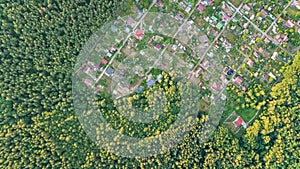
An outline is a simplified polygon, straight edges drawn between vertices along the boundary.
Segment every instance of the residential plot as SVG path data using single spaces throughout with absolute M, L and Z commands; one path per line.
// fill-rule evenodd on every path
M 300 13 L 298 9 L 294 6 L 289 6 L 283 13 L 283 14 L 277 21 L 269 31 L 268 34 L 274 39 L 275 43 L 281 46 L 291 53 L 295 55 L 296 51 L 300 49 L 300 41 L 299 43 L 300 35 Z
M 243 6 L 241 10 L 244 15 L 248 18 L 263 31 L 266 31 L 271 25 L 274 20 L 276 20 L 276 18 L 283 10 L 285 6 L 286 4 L 287 6 L 288 1 L 282 1 L 278 3 L 274 1 L 251 1 L 253 2 L 245 3 Z

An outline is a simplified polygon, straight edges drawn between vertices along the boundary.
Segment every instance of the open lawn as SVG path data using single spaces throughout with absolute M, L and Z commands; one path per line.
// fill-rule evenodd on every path
M 256 111 L 256 110 L 251 108 L 247 108 L 245 109 L 241 109 L 241 110 L 237 112 L 243 119 L 246 123 L 255 115 Z
M 242 2 L 241 0 L 230 0 L 230 2 L 234 5 L 236 6 L 234 7 L 238 7 Z

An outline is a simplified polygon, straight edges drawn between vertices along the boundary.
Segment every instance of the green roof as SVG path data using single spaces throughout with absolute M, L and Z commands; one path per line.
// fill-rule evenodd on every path
M 213 15 L 211 18 L 212 19 L 215 21 L 219 20 Z
M 221 29 L 223 26 L 224 25 L 220 22 L 215 26 L 219 29 Z

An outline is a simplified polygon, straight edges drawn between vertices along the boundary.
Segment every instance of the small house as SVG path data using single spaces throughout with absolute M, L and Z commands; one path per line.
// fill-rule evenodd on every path
M 253 67 L 254 66 L 254 62 L 250 59 L 249 58 L 247 62 L 248 66 Z
M 107 71 L 105 72 L 107 76 L 112 76 L 114 74 L 115 70 L 113 68 L 109 67 L 105 70 Z
M 143 35 L 143 30 L 142 29 L 138 29 L 135 34 L 135 35 L 138 39 L 142 39 Z
M 238 116 L 233 122 L 234 126 L 237 127 L 243 126 L 245 129 L 247 127 L 246 124 L 242 118 L 243 117 Z
M 242 82 L 243 82 L 243 78 L 240 76 L 239 76 L 235 78 L 234 82 L 239 86 L 241 86 Z
M 150 80 L 146 82 L 146 83 L 148 87 L 152 87 L 155 83 L 156 82 L 152 79 L 150 79 Z
M 162 45 L 158 44 L 157 44 L 153 47 L 157 50 L 160 50 L 162 47 Z
M 205 8 L 203 4 L 201 2 L 198 7 L 198 10 L 201 12 L 203 12 Z
M 106 65 L 108 62 L 107 60 L 103 58 L 101 61 L 102 63 Z
M 135 92 L 139 94 L 140 93 L 142 92 L 144 88 L 141 86 L 139 87 L 138 88 Z
M 260 12 L 263 18 L 265 18 L 268 14 L 268 13 L 265 9 L 261 9 Z
M 286 25 L 289 29 L 290 28 L 294 27 L 295 23 L 293 20 L 289 20 L 285 22 L 285 27 Z
M 246 3 L 243 7 L 243 9 L 247 10 L 245 11 L 250 11 L 251 9 Z
M 198 67 L 200 68 L 196 71 L 195 76 L 198 77 L 199 77 L 200 73 L 201 75 L 203 71 L 201 67 Z
M 218 24 L 216 26 L 217 29 L 221 29 L 223 27 L 223 23 L 222 22 L 218 22 Z

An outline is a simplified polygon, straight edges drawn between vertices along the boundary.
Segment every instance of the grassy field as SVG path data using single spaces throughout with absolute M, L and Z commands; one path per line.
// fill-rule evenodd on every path
M 256 111 L 255 109 L 250 108 L 246 108 L 244 109 L 239 111 L 236 113 L 240 114 L 240 115 L 243 119 L 246 123 L 247 122 L 255 115 Z
M 230 0 L 231 3 L 237 7 L 243 2 L 240 0 Z

